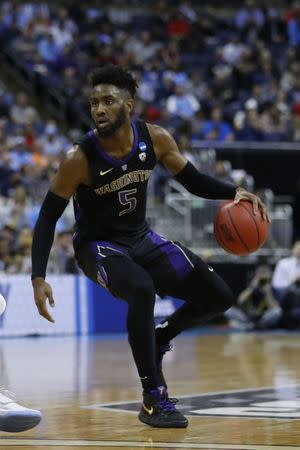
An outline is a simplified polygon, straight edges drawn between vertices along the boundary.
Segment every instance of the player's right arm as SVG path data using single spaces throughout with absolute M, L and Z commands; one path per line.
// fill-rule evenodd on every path
M 54 237 L 56 224 L 68 204 L 69 200 L 73 195 L 80 184 L 88 184 L 88 166 L 87 161 L 83 153 L 77 145 L 67 153 L 51 183 L 50 188 L 42 204 L 34 230 L 32 248 L 32 283 L 34 291 L 34 299 L 39 312 L 43 317 L 52 322 L 54 321 L 47 309 L 46 303 L 48 298 L 50 306 L 55 307 L 51 286 L 45 281 L 47 264 Z

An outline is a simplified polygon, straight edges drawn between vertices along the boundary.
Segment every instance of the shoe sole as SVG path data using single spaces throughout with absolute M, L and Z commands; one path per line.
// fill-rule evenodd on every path
M 185 428 L 189 425 L 188 420 L 185 422 L 174 424 L 155 424 L 151 423 L 151 418 L 146 417 L 140 414 L 139 413 L 138 417 L 141 422 L 148 425 L 152 427 L 159 428 Z
M 21 411 L 17 412 L 7 412 L 4 416 L 0 416 L 0 430 L 7 432 L 20 432 L 28 430 L 36 426 L 40 423 L 42 416 L 40 413 L 30 413 L 26 411 Z

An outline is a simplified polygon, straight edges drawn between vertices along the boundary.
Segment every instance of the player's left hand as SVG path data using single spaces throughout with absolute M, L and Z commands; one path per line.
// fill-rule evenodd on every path
M 251 202 L 253 207 L 253 211 L 254 215 L 258 214 L 260 208 L 263 220 L 270 222 L 270 218 L 269 218 L 266 205 L 263 202 L 259 197 L 243 188 L 239 187 L 238 187 L 236 191 L 236 194 L 234 199 L 234 203 L 237 204 L 242 200 L 247 200 Z

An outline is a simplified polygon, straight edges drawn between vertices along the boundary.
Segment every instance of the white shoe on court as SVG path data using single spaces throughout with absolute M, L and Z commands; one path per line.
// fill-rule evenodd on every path
M 0 390 L 0 430 L 7 432 L 20 432 L 28 430 L 38 425 L 41 420 L 42 416 L 40 411 L 24 407 L 17 403 L 6 395 L 4 395 L 3 390 Z M 5 394 L 8 393 L 4 390 Z

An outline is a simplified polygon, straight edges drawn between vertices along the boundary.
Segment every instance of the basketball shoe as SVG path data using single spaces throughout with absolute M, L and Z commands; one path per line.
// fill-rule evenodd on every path
M 36 426 L 40 422 L 42 417 L 40 411 L 31 409 L 24 407 L 17 403 L 5 394 L 8 394 L 7 391 L 0 390 L 0 430 L 8 432 L 19 432 L 28 430 Z
M 176 409 L 175 404 L 177 403 L 177 399 L 170 399 L 168 396 L 168 392 L 164 385 L 159 387 L 148 392 L 143 392 L 143 403 L 138 417 L 140 421 L 153 427 L 166 428 L 186 428 L 188 425 L 188 421 L 186 417 Z

